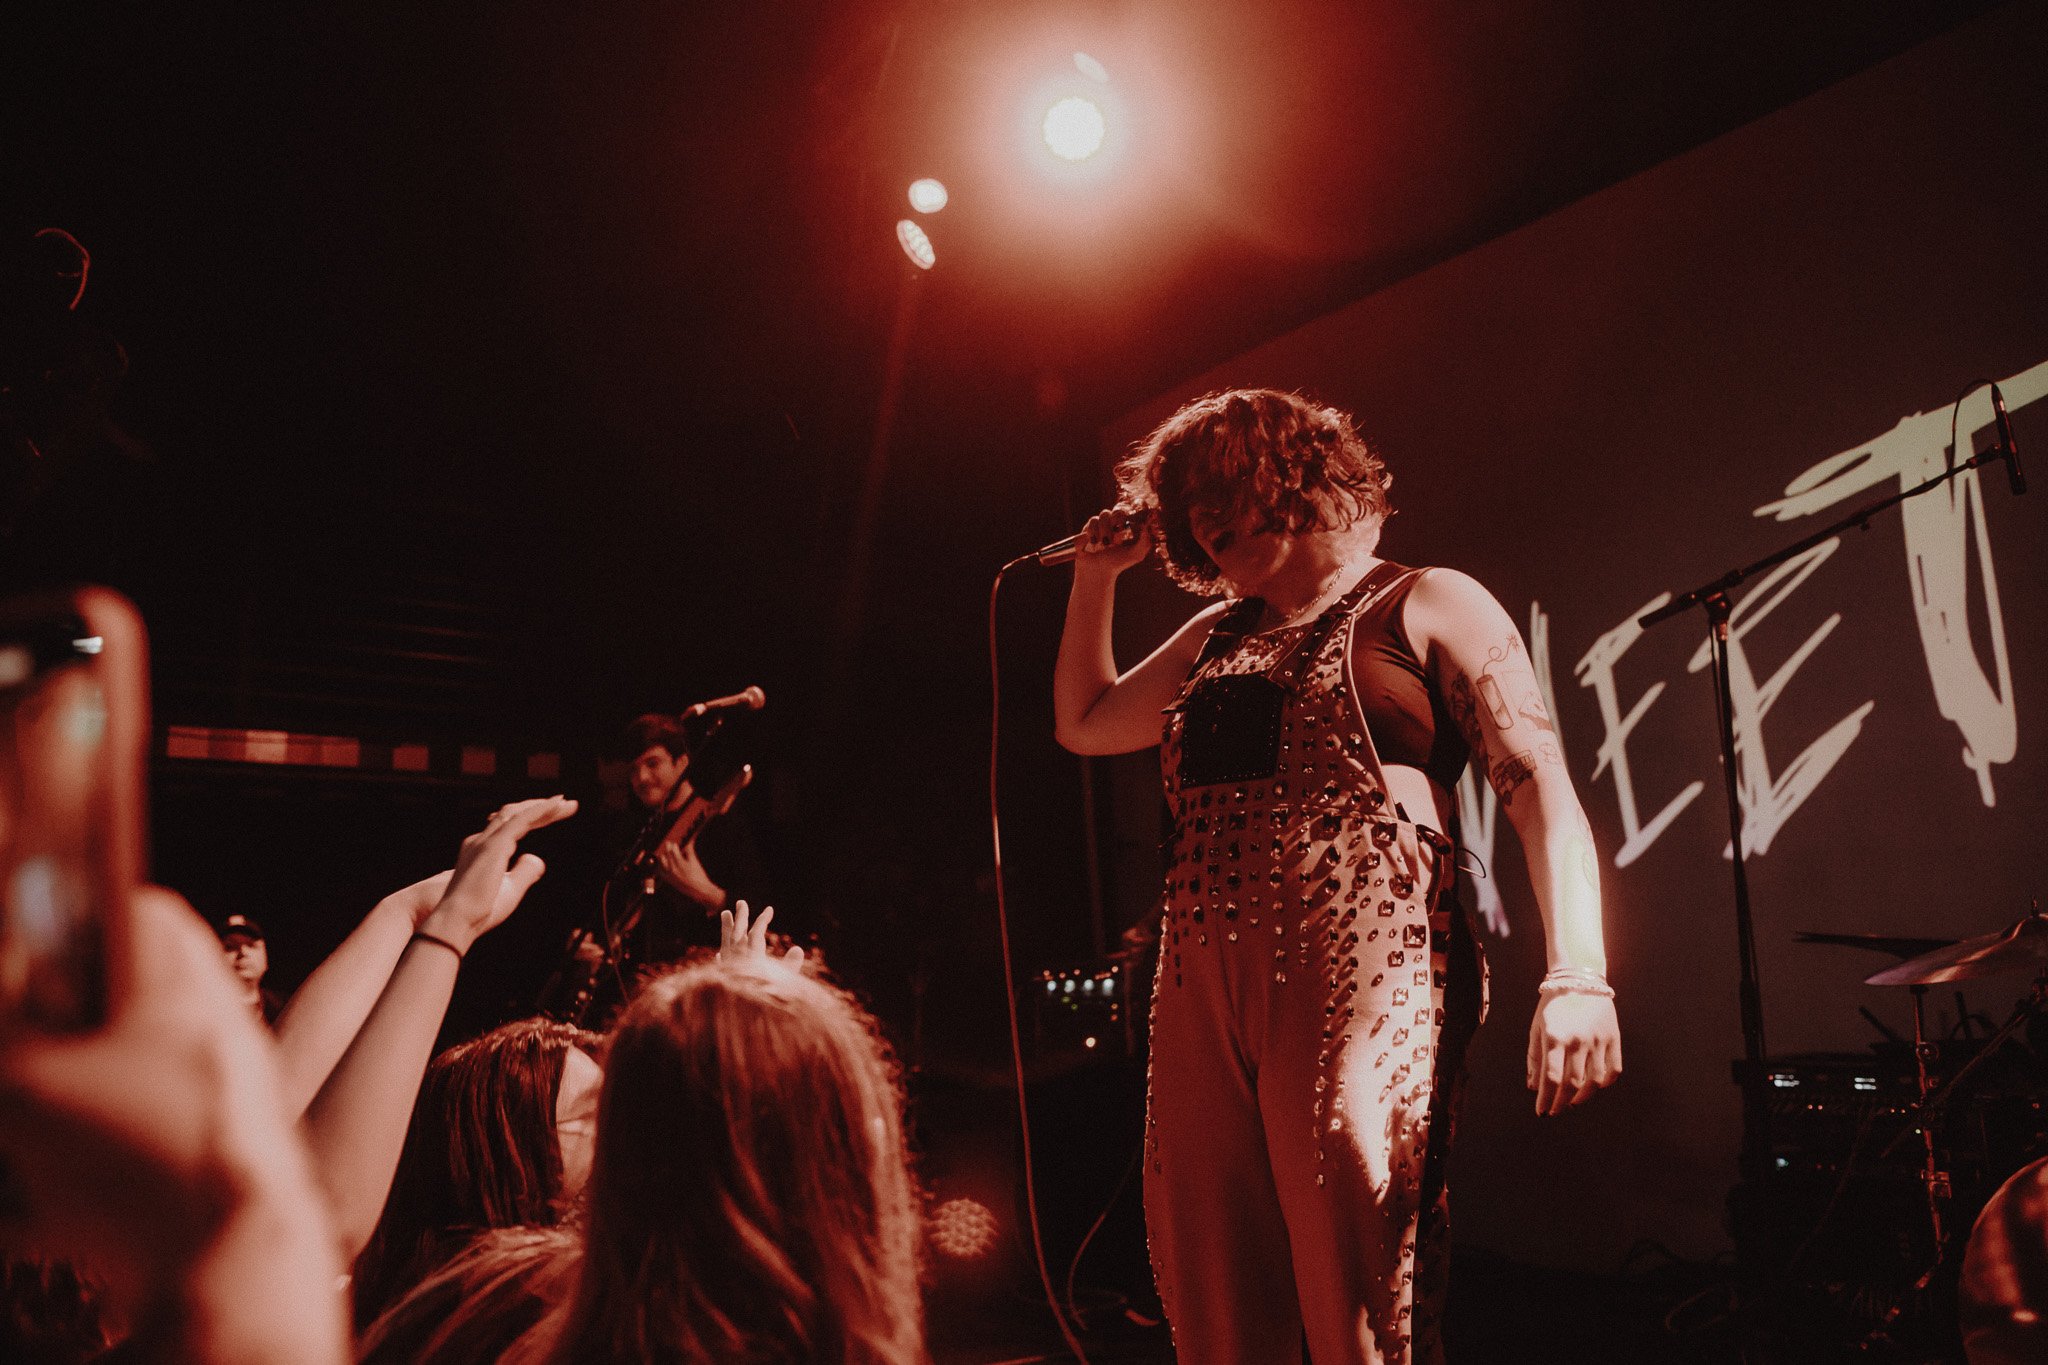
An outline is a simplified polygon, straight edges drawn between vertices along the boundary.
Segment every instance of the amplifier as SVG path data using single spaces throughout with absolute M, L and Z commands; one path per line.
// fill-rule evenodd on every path
M 1837 1174 L 1854 1150 L 1858 1172 L 1918 1173 L 1924 1153 L 1919 1138 L 1904 1137 L 1919 1096 L 1915 1065 L 1908 1048 L 1880 1052 L 1799 1054 L 1773 1059 L 1762 1071 L 1771 1120 L 1771 1162 L 1776 1170 Z M 1988 1181 L 1985 1194 L 2008 1174 L 2048 1151 L 2048 1086 L 2041 1085 L 2026 1049 L 2010 1048 L 1978 1069 L 1933 1125 L 1945 1167 L 1966 1184 Z M 1931 1081 L 1937 1086 L 1972 1059 L 1982 1042 L 1972 1041 L 1943 1045 L 1930 1065 Z
M 1131 955 L 1121 954 L 1074 966 L 1042 971 L 1029 980 L 1027 989 L 1032 1001 L 1034 1051 L 1041 1060 L 1066 1053 L 1082 1059 L 1089 1055 L 1133 1056 L 1140 1050 L 1136 1023 L 1144 1008 L 1143 1001 L 1131 998 L 1138 993 Z
M 1772 1165 L 1777 1170 L 1837 1174 L 1855 1149 L 1860 1169 L 1869 1172 L 1878 1167 L 1877 1154 L 1898 1134 L 1918 1096 L 1916 1072 L 1911 1058 L 1887 1058 L 1871 1054 L 1830 1054 L 1814 1053 L 1775 1058 L 1764 1069 L 1764 1085 L 1769 1107 Z M 1911 1173 L 1919 1168 L 1920 1148 L 1902 1146 L 1883 1164 Z

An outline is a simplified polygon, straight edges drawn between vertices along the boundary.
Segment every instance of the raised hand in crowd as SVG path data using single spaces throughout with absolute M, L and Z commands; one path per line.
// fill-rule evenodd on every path
M 324 1084 L 380 996 L 409 941 L 440 901 L 454 873 L 445 870 L 392 893 L 378 902 L 349 936 L 309 975 L 287 1003 L 275 1026 L 281 1097 L 290 1116 L 302 1115 Z
M 779 954 L 770 954 L 767 929 L 775 914 L 773 907 L 765 907 L 758 916 L 750 918 L 748 903 L 740 899 L 731 910 L 721 911 L 721 941 L 717 960 L 728 965 L 747 966 L 762 964 L 779 964 L 793 970 L 801 970 L 804 960 L 804 949 L 794 943 Z
M 576 801 L 557 796 L 513 803 L 493 813 L 483 829 L 464 840 L 454 869 L 396 893 L 397 908 L 383 917 L 395 927 L 402 909 L 414 924 L 380 993 L 306 1112 L 306 1132 L 320 1183 L 328 1196 L 342 1253 L 352 1259 L 367 1241 L 388 1193 L 410 1114 L 464 956 L 477 939 L 505 920 L 546 870 L 541 858 L 518 851 L 521 837 L 576 813 Z M 351 981 L 334 992 L 358 998 L 362 983 Z M 379 927 L 378 940 L 395 931 Z

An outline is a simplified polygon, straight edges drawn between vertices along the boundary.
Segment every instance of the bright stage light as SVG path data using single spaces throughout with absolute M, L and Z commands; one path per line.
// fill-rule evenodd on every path
M 900 245 L 912 262 L 921 269 L 930 270 L 935 264 L 935 251 L 929 237 L 918 224 L 908 219 L 897 221 L 896 234 Z
M 1076 51 L 1073 57 L 1075 67 L 1083 74 L 1100 84 L 1107 84 L 1110 78 L 1103 64 L 1087 53 Z
M 1043 134 L 1046 145 L 1058 156 L 1070 162 L 1079 162 L 1095 154 L 1105 141 L 1106 125 L 1101 109 L 1092 101 L 1079 96 L 1069 96 L 1059 100 L 1048 109 L 1043 120 Z
M 910 185 L 908 191 L 909 202 L 915 211 L 922 213 L 936 213 L 945 207 L 949 199 L 948 191 L 943 183 L 933 178 L 921 178 Z

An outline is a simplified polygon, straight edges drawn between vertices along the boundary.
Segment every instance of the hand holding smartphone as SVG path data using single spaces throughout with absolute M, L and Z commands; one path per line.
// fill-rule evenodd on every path
M 105 588 L 83 588 L 0 603 L 0 1037 L 21 1028 L 47 1032 L 79 1032 L 99 1026 L 130 973 L 127 924 L 129 900 L 143 876 L 145 836 L 144 787 L 149 729 L 146 632 L 132 604 Z

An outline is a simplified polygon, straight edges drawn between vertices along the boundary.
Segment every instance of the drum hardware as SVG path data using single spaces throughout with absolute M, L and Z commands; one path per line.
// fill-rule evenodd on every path
M 2048 916 L 2042 915 L 2037 899 L 2026 917 L 2004 930 L 1939 946 L 1865 979 L 1868 985 L 1907 985 L 1914 996 L 1914 1043 L 1921 1095 L 1912 1115 L 1911 1131 L 1921 1134 L 1926 1155 L 1923 1171 L 1936 1238 L 1937 1258 L 1944 1253 L 1941 1206 L 1951 1194 L 1947 1172 L 1940 1170 L 1935 1155 L 1934 1128 L 1964 1084 L 2026 1024 L 2048 1009 Z M 1938 1089 L 1930 1088 L 1927 1064 L 1932 1052 L 1923 1035 L 1924 998 L 1929 985 L 1988 976 L 2032 967 L 2037 976 L 2031 991 L 1983 1047 Z M 1906 1137 L 1902 1131 L 1886 1149 L 1887 1156 Z
M 1856 947 L 1885 953 L 1907 961 L 1866 978 L 1868 984 L 1908 984 L 1912 998 L 1913 1027 L 1911 1044 L 1917 1100 L 1907 1112 L 1909 1122 L 1881 1152 L 1880 1160 L 1891 1157 L 1908 1134 L 1918 1134 L 1923 1149 L 1918 1179 L 1922 1185 L 1937 1266 L 1945 1254 L 1946 1223 L 1945 1209 L 1953 1194 L 1953 1180 L 1938 1157 L 1931 1097 L 1937 1093 L 1930 1067 L 1936 1061 L 1936 1048 L 1926 1035 L 1925 1001 L 1930 981 L 1921 980 L 1919 964 L 1958 958 L 1958 951 L 1969 947 L 1954 940 L 1868 934 L 1803 931 L 1795 937 L 1802 943 Z M 1962 1068 L 1942 1092 L 1952 1094 L 1955 1082 L 1975 1068 L 1997 1039 Z M 1964 951 L 1959 960 L 1976 961 L 1969 951 Z M 1929 980 L 1954 979 L 1935 976 Z
M 1953 1194 L 1952 1180 L 1937 1156 L 1936 1129 L 1951 1101 L 2021 1027 L 2048 1006 L 2048 917 L 2041 914 L 2037 901 L 2027 916 L 2009 928 L 1985 935 L 1934 946 L 1899 964 L 1865 978 L 1868 985 L 1907 985 L 1913 997 L 1914 1046 L 1919 1099 L 1909 1116 L 1909 1126 L 1894 1137 L 1881 1154 L 1889 1157 L 1911 1133 L 1919 1136 L 1923 1152 L 1921 1178 L 1925 1191 L 1937 1267 L 1949 1253 L 1944 1212 Z M 1935 1053 L 1924 1032 L 1924 1001 L 1930 985 L 1994 975 L 2030 967 L 2038 973 L 2032 990 L 1982 1048 L 1938 1088 L 1932 1084 L 1929 1066 Z
M 2048 967 L 2044 967 L 2037 975 L 2028 996 L 2017 1004 L 2007 1020 L 1961 1068 L 1942 1085 L 1923 1096 L 1912 1117 L 1916 1125 L 1930 1127 L 1941 1119 L 1949 1105 L 1963 1090 L 1966 1083 L 2030 1021 L 2048 1014 Z M 1926 986 L 1914 986 L 1917 1017 L 1919 996 L 1926 990 Z M 1893 1142 L 1894 1148 L 1904 1134 Z
M 1903 959 L 1912 959 L 1956 943 L 1955 939 L 1894 936 L 1871 934 L 1798 931 L 1794 940 L 1800 943 L 1856 947 L 1885 953 Z
M 1915 984 L 1910 987 L 1913 1005 L 1913 1050 L 1919 1099 L 1911 1127 L 1905 1131 L 1917 1131 L 1922 1139 L 1923 1157 L 1921 1180 L 1925 1191 L 1936 1262 L 1940 1263 L 1945 1253 L 1945 1227 L 1944 1210 L 1953 1193 L 1949 1171 L 1941 1168 L 1937 1156 L 1930 1098 L 1933 1092 L 1929 1066 L 1934 1051 L 1925 1034 L 1924 1006 L 1928 985 Z M 1982 1051 L 1951 1078 L 1950 1087 L 1977 1065 L 1987 1053 Z M 1884 1151 L 1887 1156 L 1906 1135 L 1902 1131 Z M 1924 1288 L 1924 1280 L 1915 1288 Z
M 1866 978 L 1866 985 L 1928 985 L 2000 974 L 2023 969 L 2038 971 L 2048 968 L 2048 915 L 2042 914 L 2037 900 L 2026 917 L 2004 930 L 1947 944 Z
M 1815 1342 L 1847 1347 L 1873 1359 L 1932 1359 L 1954 1348 L 1954 1287 L 1971 1223 L 1984 1201 L 2005 1177 L 2048 1152 L 2048 1096 L 2041 1081 L 2048 1040 L 2048 917 L 2033 913 L 2005 930 L 1963 941 L 1876 934 L 1802 933 L 1800 942 L 1859 948 L 1904 960 L 1870 979 L 1910 988 L 1914 1015 L 1910 1039 L 1864 1010 L 1882 1039 L 1871 1052 L 1776 1057 L 1751 1079 L 1773 1114 L 1766 1169 L 1746 1176 L 1729 1200 L 1739 1251 L 1758 1269 L 1761 1296 Z M 2040 978 L 2000 1028 L 1957 995 L 1959 1026 L 1943 1036 L 1944 1023 L 1927 1015 L 1927 992 L 1932 986 L 2024 970 Z M 2029 1047 L 2010 1047 L 2017 1034 Z

